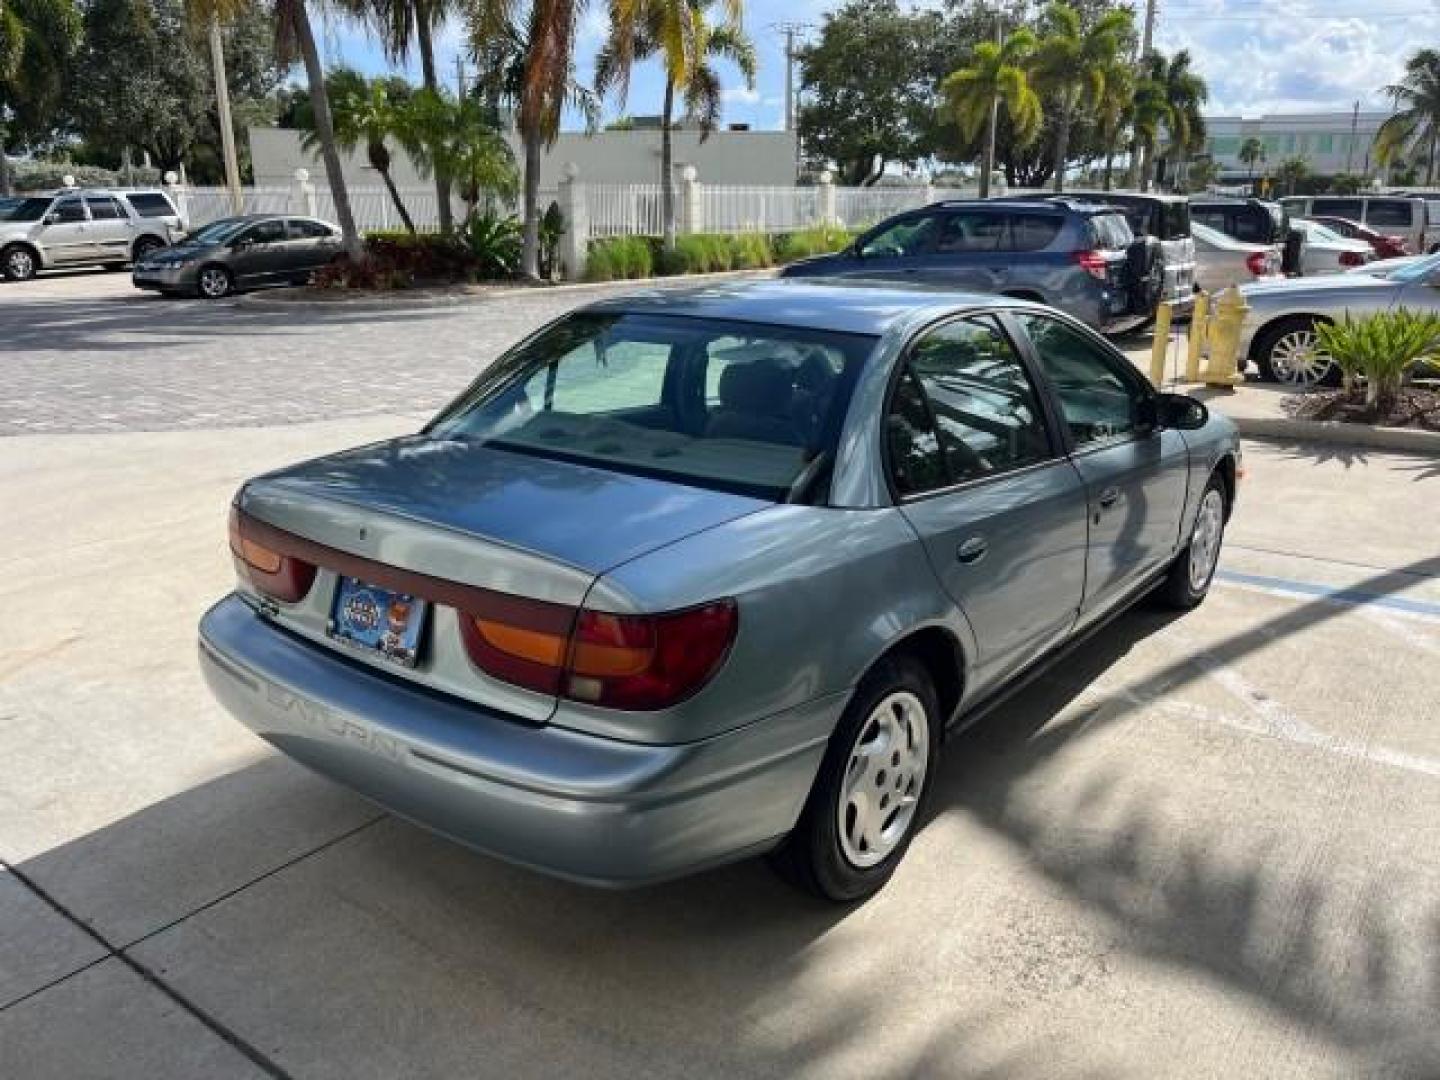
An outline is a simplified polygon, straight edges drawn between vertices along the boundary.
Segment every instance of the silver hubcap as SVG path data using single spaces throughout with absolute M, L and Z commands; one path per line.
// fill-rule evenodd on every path
M 6 261 L 6 267 L 9 275 L 18 278 L 27 278 L 31 275 L 33 268 L 33 259 L 28 253 L 22 250 L 16 250 L 8 254 Z
M 1286 333 L 1272 347 L 1270 359 L 1276 378 L 1281 382 L 1299 385 L 1312 385 L 1321 381 L 1333 364 L 1329 355 L 1319 349 L 1317 336 L 1313 329 L 1302 329 Z
M 200 276 L 200 287 L 207 296 L 214 297 L 223 296 L 228 290 L 228 281 L 223 271 L 213 269 L 209 269 L 202 272 Z
M 898 691 L 885 696 L 869 715 L 849 756 L 837 809 L 837 824 L 843 854 L 852 865 L 862 869 L 881 863 L 907 835 L 915 816 L 928 765 L 929 745 L 929 723 L 923 703 L 912 692 Z
M 1189 552 L 1189 577 L 1192 591 L 1199 592 L 1205 589 L 1214 571 L 1220 550 L 1224 524 L 1223 501 L 1218 491 L 1211 489 L 1205 495 L 1198 513 Z

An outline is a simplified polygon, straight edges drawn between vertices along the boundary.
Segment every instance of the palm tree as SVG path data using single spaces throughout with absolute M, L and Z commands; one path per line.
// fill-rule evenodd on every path
M 1140 188 L 1149 172 L 1149 159 L 1153 157 L 1168 110 L 1163 83 L 1164 59 L 1155 53 L 1150 53 L 1144 58 L 1133 92 L 1127 118 L 1131 133 L 1131 139 L 1125 186 L 1129 188 Z
M 1208 99 L 1208 90 L 1204 79 L 1193 71 L 1191 53 L 1182 49 L 1173 54 L 1164 65 L 1161 81 L 1165 103 L 1164 123 L 1168 136 L 1163 157 L 1175 161 L 1177 169 L 1205 145 L 1206 131 L 1202 107 Z M 1181 178 L 1171 183 L 1178 190 L 1184 190 Z
M 1285 186 L 1287 194 L 1294 194 L 1297 184 L 1309 176 L 1311 172 L 1309 164 L 1303 157 L 1293 156 L 1279 163 L 1276 169 L 1275 176 L 1276 186 Z
M 62 99 L 64 74 L 81 38 L 81 14 L 72 0 L 5 0 L 0 5 L 0 195 L 11 195 L 12 183 L 5 147 L 10 132 L 46 129 Z
M 619 10 L 596 61 L 595 88 L 602 95 L 615 88 L 623 106 L 627 91 L 631 63 L 659 56 L 663 59 L 665 79 L 661 118 L 661 158 L 662 214 L 665 250 L 676 248 L 675 196 L 673 178 L 673 114 L 677 91 L 683 96 L 687 117 L 698 124 L 702 141 L 717 127 L 721 108 L 721 81 L 710 61 L 712 57 L 728 59 L 740 70 L 748 89 L 754 89 L 757 65 L 754 47 L 740 24 L 739 0 L 727 3 L 727 21 L 716 26 L 708 21 L 705 13 L 715 0 L 639 0 L 630 16 Z
M 441 86 L 434 54 L 434 36 L 459 6 L 457 0 L 340 0 L 347 10 L 368 18 L 378 33 L 382 49 L 390 61 L 403 63 L 410 58 L 412 46 L 419 55 L 423 86 L 434 93 L 440 93 Z M 450 179 L 442 165 L 434 170 L 437 198 L 437 209 L 441 231 L 449 232 L 453 225 L 450 201 Z
M 1393 101 L 1396 111 L 1382 123 L 1376 135 L 1375 150 L 1378 163 L 1385 167 L 1409 155 L 1424 155 L 1426 162 L 1426 186 L 1433 184 L 1435 178 L 1437 145 L 1440 140 L 1440 51 L 1427 48 L 1418 51 L 1407 60 L 1401 81 L 1384 87 L 1384 93 Z
M 512 50 L 513 62 L 505 64 L 504 96 L 516 105 L 516 121 L 523 148 L 523 201 L 522 274 L 538 279 L 540 226 L 539 189 L 542 149 L 556 140 L 563 111 L 567 105 L 580 108 L 592 129 L 599 117 L 592 95 L 575 78 L 575 44 L 585 0 L 529 0 L 528 10 L 516 10 L 521 0 L 473 0 L 469 13 L 472 44 L 477 54 L 499 42 L 505 50 Z
M 1054 177 L 1054 191 L 1062 192 L 1071 129 L 1075 114 L 1083 104 L 1097 109 L 1104 99 L 1106 78 L 1115 67 L 1116 60 L 1134 35 L 1133 16 L 1129 8 L 1107 11 L 1086 28 L 1078 11 L 1064 3 L 1056 2 L 1047 8 L 1040 20 L 1045 32 L 1039 43 L 1034 60 L 1034 81 L 1037 88 L 1051 99 L 1056 107 Z
M 1119 143 L 1121 133 L 1128 118 L 1135 89 L 1135 78 L 1132 66 L 1123 59 L 1118 57 L 1107 67 L 1103 92 L 1095 107 L 1099 139 L 1104 152 L 1103 189 L 1107 191 L 1112 189 L 1114 159 Z
M 399 80 L 376 79 L 368 82 L 357 73 L 344 68 L 331 72 L 329 82 L 333 97 L 332 104 L 334 135 L 337 145 L 349 154 L 363 141 L 368 163 L 380 176 L 407 231 L 413 235 L 416 229 L 391 175 L 392 156 L 387 141 L 396 140 L 405 146 L 405 105 L 409 96 L 407 87 Z M 308 152 L 313 152 L 319 143 L 317 135 L 312 126 L 303 133 L 301 147 Z
M 1000 43 L 982 42 L 975 46 L 969 66 L 954 71 L 942 81 L 941 90 L 958 123 L 962 136 L 972 142 L 982 128 L 986 129 L 979 193 L 981 198 L 988 198 L 991 174 L 994 168 L 996 132 L 1000 107 L 1005 109 L 1013 127 L 1017 145 L 1024 146 L 1032 142 L 1040 129 L 1043 118 L 1039 99 L 1030 83 L 1027 68 L 1037 45 L 1034 34 L 1021 27 Z
M 1265 149 L 1262 140 L 1255 136 L 1251 136 L 1244 139 L 1237 154 L 1238 160 L 1247 166 L 1247 182 L 1253 181 L 1254 166 L 1265 158 Z
M 403 142 L 422 174 L 444 170 L 456 185 L 467 207 L 466 223 L 475 216 L 482 196 L 495 196 L 513 201 L 518 185 L 513 153 L 494 123 L 492 111 L 482 102 L 470 96 L 460 100 L 422 88 L 410 100 L 399 125 Z

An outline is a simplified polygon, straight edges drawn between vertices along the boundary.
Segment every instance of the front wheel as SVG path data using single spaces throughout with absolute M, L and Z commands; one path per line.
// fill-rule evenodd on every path
M 197 286 L 200 296 L 207 299 L 220 299 L 230 294 L 233 288 L 233 280 L 228 270 L 219 266 L 206 266 L 200 270 L 197 281 Z
M 27 247 L 17 245 L 6 249 L 0 256 L 0 270 L 3 270 L 3 276 L 12 281 L 25 281 L 34 278 L 39 268 L 38 261 L 34 253 Z
M 1330 356 L 1321 349 L 1314 316 L 1300 316 L 1281 320 L 1263 334 L 1257 343 L 1256 360 L 1261 375 L 1265 380 L 1302 388 L 1339 385 L 1341 372 Z
M 1218 475 L 1212 477 L 1201 498 L 1189 543 L 1176 559 L 1159 591 L 1159 595 L 1166 605 L 1181 610 L 1193 608 L 1203 601 L 1213 580 L 1223 540 L 1227 510 L 1224 486 Z
M 883 661 L 861 683 L 835 730 L 812 791 L 796 828 L 771 859 L 783 875 L 807 890 L 832 901 L 849 902 L 871 896 L 888 881 L 914 836 L 937 763 L 941 720 L 933 684 L 921 663 L 903 655 Z

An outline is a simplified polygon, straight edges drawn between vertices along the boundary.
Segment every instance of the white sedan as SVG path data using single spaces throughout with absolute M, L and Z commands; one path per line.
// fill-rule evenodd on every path
M 1208 226 L 1191 221 L 1191 233 L 1195 248 L 1195 283 L 1203 290 L 1213 293 L 1233 285 L 1275 276 L 1280 273 L 1283 255 L 1281 245 L 1242 241 Z
M 1350 270 L 1369 263 L 1374 260 L 1374 253 L 1370 243 L 1364 241 L 1347 239 L 1322 224 L 1306 218 L 1293 218 L 1290 224 L 1304 233 L 1306 241 L 1302 263 L 1302 273 L 1307 276 L 1336 273 Z

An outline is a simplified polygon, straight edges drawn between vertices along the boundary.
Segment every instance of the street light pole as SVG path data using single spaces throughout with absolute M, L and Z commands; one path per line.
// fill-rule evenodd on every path
M 212 14 L 209 21 L 209 38 L 216 88 L 216 98 L 226 178 L 233 213 L 240 214 L 243 210 L 243 204 L 227 81 L 222 36 L 218 17 Z

